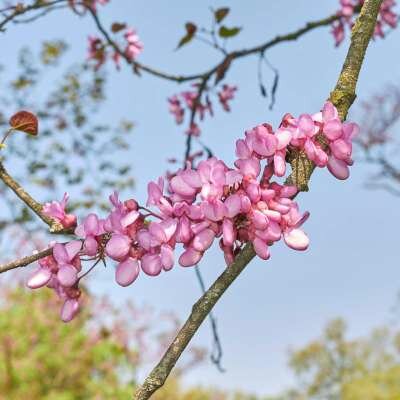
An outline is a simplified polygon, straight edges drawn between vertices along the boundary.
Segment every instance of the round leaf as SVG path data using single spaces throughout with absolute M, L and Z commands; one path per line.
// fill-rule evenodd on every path
M 12 129 L 24 132 L 28 134 L 36 136 L 38 133 L 38 120 L 36 116 L 32 113 L 27 111 L 19 111 L 10 118 L 9 123 Z

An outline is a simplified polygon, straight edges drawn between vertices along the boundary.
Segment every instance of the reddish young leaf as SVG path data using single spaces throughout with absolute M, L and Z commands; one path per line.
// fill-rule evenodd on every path
M 31 135 L 37 136 L 38 132 L 38 120 L 36 116 L 32 113 L 27 111 L 19 111 L 10 118 L 9 123 L 11 127 L 15 130 L 21 131 Z
M 125 29 L 128 26 L 124 23 L 122 23 L 114 22 L 111 27 L 111 29 L 113 33 L 117 33 Z
M 194 24 L 190 22 L 187 22 L 185 25 L 186 34 L 181 39 L 178 44 L 177 49 L 190 42 L 193 38 L 197 30 L 197 26 Z
M 220 23 L 228 14 L 230 10 L 228 7 L 222 7 L 224 8 L 220 8 L 214 11 L 214 16 L 217 23 Z

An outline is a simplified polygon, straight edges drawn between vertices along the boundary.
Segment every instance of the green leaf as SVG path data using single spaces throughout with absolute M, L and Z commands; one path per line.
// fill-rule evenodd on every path
M 181 39 L 178 44 L 177 47 L 177 49 L 190 42 L 193 38 L 194 37 L 197 30 L 197 26 L 194 24 L 190 22 L 187 22 L 185 25 L 186 33 Z
M 222 7 L 224 8 L 220 8 L 214 11 L 214 16 L 217 23 L 220 23 L 229 13 L 230 9 L 227 7 Z
M 242 28 L 240 27 L 235 27 L 229 28 L 223 25 L 224 26 L 221 26 L 218 32 L 220 37 L 225 38 L 230 38 L 235 36 L 240 32 Z

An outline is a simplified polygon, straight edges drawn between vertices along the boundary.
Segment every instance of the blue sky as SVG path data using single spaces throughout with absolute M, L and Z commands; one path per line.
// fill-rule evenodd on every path
M 399 200 L 384 192 L 366 190 L 363 186 L 372 170 L 360 163 L 356 163 L 347 182 L 336 181 L 327 171 L 318 170 L 313 176 L 309 192 L 298 197 L 301 208 L 312 213 L 305 227 L 312 244 L 307 252 L 297 253 L 280 244 L 273 247 L 271 259 L 267 262 L 255 260 L 227 292 L 215 309 L 224 350 L 223 364 L 227 371 L 221 375 L 209 362 L 187 374 L 187 383 L 198 383 L 232 389 L 240 389 L 261 394 L 271 394 L 291 383 L 292 378 L 286 366 L 288 348 L 300 346 L 318 335 L 327 321 L 336 316 L 344 316 L 350 322 L 350 335 L 364 334 L 372 327 L 389 320 L 389 309 L 394 302 L 400 281 L 397 250 L 399 242 L 397 223 L 400 219 Z M 229 24 L 243 26 L 242 34 L 232 42 L 231 49 L 253 46 L 280 33 L 286 33 L 301 26 L 306 22 L 332 14 L 337 8 L 337 0 L 284 0 L 273 2 L 258 0 L 222 2 L 218 1 L 148 0 L 113 0 L 100 14 L 107 26 L 113 21 L 125 21 L 136 28 L 146 48 L 139 60 L 166 71 L 180 73 L 198 72 L 219 61 L 219 54 L 199 42 L 177 52 L 172 51 L 182 34 L 184 22 L 189 20 L 207 25 L 209 18 L 209 6 L 231 6 Z M 263 122 L 277 124 L 284 113 L 314 112 L 318 111 L 334 86 L 348 46 L 347 40 L 339 49 L 334 48 L 329 28 L 321 28 L 292 43 L 282 44 L 265 54 L 281 74 L 275 109 L 270 111 L 265 100 L 259 94 L 256 76 L 257 66 L 256 57 L 238 60 L 229 71 L 227 82 L 238 85 L 239 89 L 230 114 L 219 111 L 202 125 L 202 140 L 210 146 L 218 157 L 231 164 L 234 157 L 234 142 L 248 128 Z M 180 157 L 184 150 L 184 137 L 167 112 L 166 97 L 186 87 L 145 75 L 138 79 L 127 67 L 118 73 L 111 68 L 107 92 L 109 98 L 96 117 L 106 120 L 127 117 L 137 122 L 129 155 L 137 184 L 133 195 L 141 201 L 145 200 L 147 182 L 163 174 L 168 165 L 165 160 L 172 156 Z M 151 304 L 157 309 L 174 311 L 182 320 L 187 316 L 193 303 L 201 294 L 193 270 L 177 267 L 171 272 L 153 279 L 143 276 L 131 287 L 123 289 L 114 284 L 112 271 L 99 270 L 91 284 L 97 293 L 107 293 L 119 302 L 129 298 L 140 304 Z M 90 18 L 80 19 L 68 12 L 60 12 L 28 25 L 10 27 L 6 35 L 0 36 L 3 60 L 13 60 L 18 49 L 24 45 L 38 46 L 43 39 L 61 38 L 71 44 L 70 61 L 86 57 L 86 37 L 96 30 Z M 384 40 L 377 40 L 370 46 L 357 89 L 359 98 L 364 99 L 390 82 L 397 83 L 399 79 L 399 32 L 395 31 Z M 206 282 L 211 283 L 225 267 L 219 249 L 213 249 L 203 260 L 201 266 Z M 211 346 L 209 324 L 205 323 L 194 341 L 198 345 Z M 48 80 L 49 90 L 55 82 Z

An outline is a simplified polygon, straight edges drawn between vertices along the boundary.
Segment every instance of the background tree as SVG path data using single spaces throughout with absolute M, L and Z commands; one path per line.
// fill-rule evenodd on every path
M 290 400 L 315 399 L 344 400 L 360 399 L 371 400 L 382 400 L 397 399 L 400 394 L 400 332 L 392 327 L 386 326 L 376 329 L 367 336 L 354 339 L 346 339 L 346 322 L 342 319 L 337 319 L 328 323 L 321 337 L 313 341 L 301 348 L 291 352 L 289 364 L 299 383 L 297 387 L 278 397 L 275 399 Z

